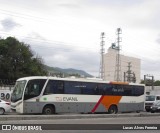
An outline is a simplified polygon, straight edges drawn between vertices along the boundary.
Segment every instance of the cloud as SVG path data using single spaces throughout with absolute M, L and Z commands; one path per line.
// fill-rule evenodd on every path
M 31 46 L 31 48 L 35 54 L 36 55 L 38 55 L 43 58 L 44 63 L 49 66 L 54 67 L 69 68 L 73 68 L 83 70 L 95 76 L 98 76 L 99 68 L 99 62 L 100 56 L 99 51 L 95 52 L 89 49 L 82 47 L 71 45 L 66 44 L 61 42 L 53 42 L 45 41 L 45 40 L 42 36 L 43 40 L 37 39 L 33 40 L 35 39 L 25 38 L 23 41 Z M 41 35 L 38 34 L 39 38 Z
M 157 40 L 156 38 L 156 42 L 160 45 L 160 35 L 159 33 Z
M 142 68 L 141 66 L 142 74 L 141 73 L 143 79 L 143 76 L 147 74 L 152 75 L 155 77 L 155 81 L 156 80 L 160 79 L 160 74 L 159 69 L 160 63 L 159 59 L 155 60 L 153 60 L 145 58 L 145 59 L 142 60 Z
M 8 32 L 9 31 L 10 31 L 19 26 L 21 25 L 17 23 L 11 18 L 6 18 L 1 21 L 1 25 L 3 26 L 3 30 Z
M 142 73 L 158 74 L 160 65 L 159 61 L 160 53 L 159 55 L 160 44 L 160 34 L 158 37 L 160 25 L 160 7 L 159 9 L 160 1 L 158 0 L 127 0 L 75 0 L 62 0 L 58 1 L 54 0 L 39 0 L 39 2 L 31 0 L 16 0 L 13 2 L 7 0 L 2 3 L 7 3 L 0 7 L 9 10 L 9 13 L 13 11 L 19 12 L 22 14 L 13 14 L 13 15 L 14 19 L 8 18 L 1 21 L 4 31 L 10 31 L 17 27 L 19 22 L 23 25 L 22 30 L 17 30 L 17 33 L 22 36 L 26 36 L 28 32 L 29 34 L 25 41 L 30 44 L 35 53 L 40 55 L 44 60 L 47 65 L 52 66 L 66 68 L 75 68 L 85 70 L 88 72 L 98 72 L 99 68 L 99 44 L 100 42 L 99 37 L 101 32 L 104 31 L 106 35 L 105 39 L 106 43 L 105 47 L 109 47 L 116 37 L 115 31 L 118 27 L 122 28 L 122 50 L 130 56 L 133 54 L 142 60 Z M 84 47 L 90 47 L 96 51 L 94 52 L 89 48 Z M 72 44 L 62 43 L 64 42 L 71 42 Z M 34 16 L 28 19 L 29 15 Z M 15 18 L 14 15 L 19 16 Z M 57 40 L 63 42 L 56 42 Z M 24 34 L 26 29 L 27 33 Z M 16 34 L 12 35 L 16 37 Z M 53 41 L 47 41 L 49 40 L 55 40 Z

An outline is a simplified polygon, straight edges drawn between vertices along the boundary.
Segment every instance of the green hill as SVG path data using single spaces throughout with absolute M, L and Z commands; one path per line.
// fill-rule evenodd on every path
M 64 77 L 71 76 L 86 77 L 93 77 L 93 76 L 82 70 L 73 69 L 73 68 L 64 69 L 56 67 L 52 67 L 48 66 L 45 65 L 45 69 L 51 74 L 49 75 L 55 75 L 53 76 L 57 75 L 61 75 L 62 76 L 63 74 Z

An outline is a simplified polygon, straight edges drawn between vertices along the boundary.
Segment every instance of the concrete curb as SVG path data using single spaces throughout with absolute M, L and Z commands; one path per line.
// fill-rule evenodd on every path
M 138 113 L 140 114 L 126 113 L 128 114 L 124 113 L 126 114 L 69 114 L 47 115 L 6 115 L 0 116 L 0 121 L 16 120 L 44 120 L 59 119 L 81 119 L 96 118 L 112 118 L 127 117 L 155 117 L 160 116 L 160 114 L 158 113 L 150 114 L 152 113 Z

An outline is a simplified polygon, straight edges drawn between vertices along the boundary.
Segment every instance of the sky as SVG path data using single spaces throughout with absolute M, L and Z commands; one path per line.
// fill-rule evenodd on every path
M 56 67 L 81 69 L 95 76 L 99 76 L 100 56 L 100 38 L 101 32 L 105 32 L 105 52 L 117 38 L 116 31 L 117 28 L 121 28 L 122 32 L 121 36 L 122 40 L 121 44 L 121 54 L 134 57 L 141 59 L 141 79 L 144 75 L 149 74 L 154 76 L 156 80 L 160 80 L 160 7 L 160 0 L 0 0 L 0 37 L 5 38 L 9 36 L 15 37 L 19 40 L 24 42 L 30 45 L 35 54 L 43 58 L 44 63 L 49 66 Z

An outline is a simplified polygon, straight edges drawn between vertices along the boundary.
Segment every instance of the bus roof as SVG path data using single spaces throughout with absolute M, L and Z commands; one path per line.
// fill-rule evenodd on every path
M 40 79 L 48 79 L 55 80 L 70 81 L 75 81 L 79 82 L 77 81 L 86 82 L 101 83 L 117 84 L 126 85 L 135 85 L 144 86 L 144 84 L 133 83 L 123 82 L 110 81 L 106 81 L 93 78 L 95 79 L 93 79 L 89 78 L 91 79 L 83 78 L 60 78 L 56 77 L 44 76 L 31 76 L 29 77 L 24 77 L 17 80 L 18 81 L 25 80 Z

